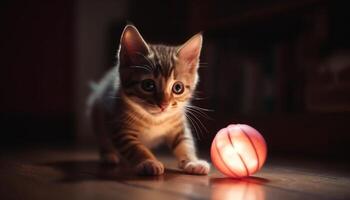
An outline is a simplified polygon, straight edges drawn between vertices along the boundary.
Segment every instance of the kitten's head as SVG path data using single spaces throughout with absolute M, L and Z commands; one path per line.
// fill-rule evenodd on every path
M 197 71 L 199 63 L 199 59 L 202 43 L 202 35 L 198 34 L 194 36 L 182 45 L 178 46 L 171 46 L 147 44 L 135 27 L 131 25 L 127 25 L 124 30 L 121 37 L 119 53 L 119 71 L 121 83 L 121 89 L 124 95 L 130 100 L 141 107 L 147 112 L 151 114 L 156 115 L 181 109 L 188 103 L 196 86 L 198 79 Z

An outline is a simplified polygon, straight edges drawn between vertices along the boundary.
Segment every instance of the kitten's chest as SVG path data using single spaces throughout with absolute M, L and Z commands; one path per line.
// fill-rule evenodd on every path
M 147 146 L 148 147 L 152 147 L 156 146 L 163 141 L 165 137 L 169 130 L 170 129 L 165 129 L 162 127 L 156 126 L 158 127 L 144 128 L 139 130 L 139 138 L 143 144 Z
M 166 136 L 176 130 L 179 125 L 177 124 L 171 123 L 171 121 L 164 121 L 166 122 L 160 124 L 141 127 L 138 128 L 139 139 L 140 139 L 142 143 L 148 147 L 154 147 L 163 142 Z

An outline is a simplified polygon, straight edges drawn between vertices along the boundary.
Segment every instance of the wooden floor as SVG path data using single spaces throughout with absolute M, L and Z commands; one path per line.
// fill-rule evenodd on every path
M 11 199 L 17 200 L 26 199 L 50 200 L 91 199 L 114 199 L 150 199 L 154 200 L 161 199 L 169 200 L 174 199 L 222 199 L 239 200 L 243 199 L 258 200 L 277 199 L 281 200 L 298 199 L 350 199 L 350 175 L 346 166 L 335 165 L 323 162 L 322 163 L 291 160 L 287 158 L 279 159 L 270 158 L 262 170 L 253 177 L 240 180 L 231 179 L 225 177 L 213 169 L 209 176 L 196 176 L 183 174 L 176 169 L 176 164 L 170 156 L 164 156 L 160 158 L 168 168 L 163 176 L 155 177 L 140 177 L 132 175 L 128 170 L 122 167 L 103 166 L 98 163 L 96 154 L 94 150 L 69 149 L 63 150 L 49 150 L 33 150 L 9 152 L 2 152 L 0 159 L 0 199 L 4 200 Z

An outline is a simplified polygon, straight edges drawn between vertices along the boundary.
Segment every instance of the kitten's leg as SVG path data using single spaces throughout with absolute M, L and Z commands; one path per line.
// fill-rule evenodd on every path
M 98 138 L 99 148 L 100 158 L 103 163 L 110 164 L 117 164 L 121 161 L 120 160 L 117 150 L 114 147 L 111 140 L 107 135 L 106 133 L 105 135 L 101 133 L 97 136 Z
M 114 147 L 111 138 L 107 129 L 105 125 L 105 117 L 102 110 L 101 110 L 97 104 L 93 106 L 92 114 L 92 118 L 93 128 L 95 133 L 99 148 L 100 158 L 103 163 L 112 164 L 118 164 L 120 161 L 117 151 Z
M 142 175 L 160 175 L 164 173 L 164 165 L 159 161 L 155 157 L 150 150 L 139 141 L 137 134 L 129 132 L 125 130 L 114 135 L 113 139 L 115 146 L 120 154 L 134 166 L 137 174 Z
M 178 165 L 180 169 L 187 173 L 194 174 L 204 175 L 208 174 L 210 170 L 210 166 L 208 162 L 204 160 L 199 160 L 196 155 L 196 151 L 194 143 L 193 138 L 189 129 L 185 128 L 186 129 L 182 129 L 176 133 L 169 136 L 168 136 L 167 140 L 169 145 L 172 150 L 178 161 Z

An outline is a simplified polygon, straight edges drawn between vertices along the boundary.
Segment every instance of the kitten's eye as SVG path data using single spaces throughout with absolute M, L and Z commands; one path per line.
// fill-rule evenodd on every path
M 175 82 L 172 88 L 173 93 L 178 94 L 182 94 L 184 91 L 184 84 L 182 82 L 176 81 L 178 82 Z
M 141 87 L 144 91 L 149 92 L 151 92 L 155 90 L 156 86 L 154 80 L 150 79 L 144 79 L 146 80 L 142 80 L 141 83 Z

